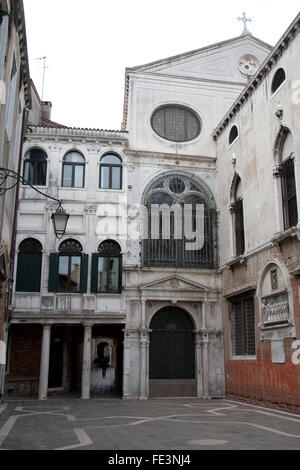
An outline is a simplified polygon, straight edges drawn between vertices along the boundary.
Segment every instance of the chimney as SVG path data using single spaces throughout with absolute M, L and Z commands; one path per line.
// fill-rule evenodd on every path
M 42 104 L 42 110 L 41 108 L 42 114 L 42 119 L 46 119 L 51 120 L 51 116 L 52 104 L 50 101 L 43 101 Z

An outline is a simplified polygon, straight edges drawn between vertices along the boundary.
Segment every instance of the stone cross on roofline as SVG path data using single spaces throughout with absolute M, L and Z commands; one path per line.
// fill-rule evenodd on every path
M 244 27 L 242 35 L 243 34 L 249 33 L 249 30 L 247 28 L 247 22 L 252 22 L 252 19 L 250 18 L 248 18 L 247 19 L 245 11 L 244 13 L 243 11 L 242 16 L 243 17 L 239 17 L 237 18 L 238 20 L 243 22 L 243 25 Z

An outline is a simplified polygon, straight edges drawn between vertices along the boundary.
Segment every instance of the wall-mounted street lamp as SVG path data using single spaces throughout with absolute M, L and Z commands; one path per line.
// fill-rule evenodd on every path
M 16 186 L 18 182 L 21 182 L 22 184 L 30 186 L 31 188 L 43 196 L 49 199 L 56 201 L 58 204 L 56 211 L 51 216 L 52 221 L 55 235 L 58 239 L 62 238 L 66 230 L 67 223 L 69 218 L 69 214 L 65 212 L 62 206 L 62 201 L 58 199 L 48 195 L 37 189 L 25 179 L 20 175 L 12 170 L 5 168 L 0 167 L 0 196 L 4 195 L 8 191 Z M 6 185 L 8 178 L 12 178 L 12 185 L 8 187 Z

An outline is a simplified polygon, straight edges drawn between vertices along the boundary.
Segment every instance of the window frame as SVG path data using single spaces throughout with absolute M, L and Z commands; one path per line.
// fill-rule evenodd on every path
M 251 360 L 255 359 L 257 354 L 256 321 L 256 311 L 254 291 L 229 298 L 230 326 L 230 359 L 235 360 Z M 240 333 L 242 336 L 241 340 L 242 346 L 242 352 L 237 353 L 236 337 L 239 332 L 236 331 L 236 322 L 235 315 L 241 315 L 241 320 Z M 252 303 L 253 312 L 252 325 L 247 324 L 248 319 L 247 318 L 247 313 L 245 305 L 249 301 L 253 302 Z M 247 340 L 249 343 L 249 337 L 252 333 L 254 337 L 254 345 L 252 345 L 254 352 L 251 351 L 251 345 L 247 344 Z M 240 304 L 240 312 L 234 311 L 234 305 L 237 305 Z
M 98 294 L 120 295 L 122 291 L 122 254 L 120 245 L 116 241 L 112 240 L 105 240 L 99 245 L 97 253 L 93 254 L 91 284 L 91 292 Z M 99 262 L 100 258 L 104 259 L 106 264 L 106 268 L 110 266 L 110 261 L 114 259 L 118 259 L 118 277 L 117 281 L 118 289 L 114 290 L 110 289 L 110 284 L 109 280 L 110 274 L 110 269 L 106 269 L 106 274 L 105 291 L 101 290 L 100 291 L 99 273 Z M 110 243 L 112 245 L 111 248 L 106 248 L 105 245 Z M 104 249 L 103 253 L 101 253 L 101 247 Z
M 244 217 L 243 198 L 240 198 L 235 201 L 234 206 L 235 204 L 235 244 L 236 256 L 242 256 L 245 252 L 245 236 L 244 221 Z
M 101 157 L 100 161 L 99 182 L 99 189 L 106 190 L 122 190 L 123 182 L 123 169 L 122 160 L 120 156 L 114 153 L 107 153 Z M 118 188 L 113 188 L 112 186 L 112 182 L 113 168 L 119 168 L 120 170 L 120 183 Z M 109 170 L 109 183 L 107 188 L 101 186 L 102 176 L 102 172 L 103 168 L 108 168 Z M 102 160 L 106 157 L 111 155 L 114 156 L 120 160 L 120 164 L 118 164 L 102 163 Z
M 235 124 L 231 127 L 228 137 L 228 142 L 229 148 L 239 137 L 239 130 L 237 125 Z M 231 141 L 231 135 L 236 128 L 236 135 Z
M 23 172 L 23 178 L 31 184 L 31 185 L 36 186 L 46 186 L 47 184 L 47 156 L 46 152 L 42 149 L 36 148 L 32 148 L 27 151 L 24 157 Z M 27 158 L 25 157 L 29 154 L 34 151 L 38 151 L 44 154 L 44 160 L 40 160 L 34 161 L 31 157 Z M 38 176 L 39 176 L 38 168 L 39 164 L 44 166 L 44 171 L 45 179 L 44 183 L 36 182 Z M 27 164 L 31 165 L 33 168 L 33 176 L 32 181 L 28 178 L 26 178 L 26 168 Z M 29 167 L 28 174 L 30 174 L 30 165 Z
M 274 74 L 272 78 L 271 87 L 271 97 L 281 88 L 286 81 L 287 78 L 285 70 L 284 71 L 283 67 L 279 67 Z M 273 89 L 275 85 L 274 82 L 276 82 L 276 80 L 278 80 L 279 73 L 282 71 L 284 75 L 284 79 L 277 85 L 275 89 Z
M 61 243 L 58 251 L 58 255 L 57 278 L 57 293 L 81 293 L 81 274 L 83 258 L 82 247 L 80 243 L 76 240 L 72 239 L 68 239 Z M 60 290 L 60 271 L 59 273 L 60 265 L 60 258 L 67 257 L 68 259 L 68 267 L 67 282 L 66 284 L 69 289 L 71 282 L 71 276 L 72 272 L 71 268 L 72 264 L 72 258 L 80 258 L 79 279 L 78 286 L 76 291 L 71 289 L 65 290 Z M 61 248 L 62 245 L 68 241 L 72 241 L 72 243 L 76 243 L 80 248 L 80 252 L 77 252 L 70 250 L 63 251 Z
M 85 170 L 86 162 L 84 157 L 81 153 L 81 152 L 74 150 L 75 151 L 70 151 L 65 154 L 63 158 L 62 165 L 62 177 L 61 184 L 62 188 L 71 189 L 71 188 L 80 189 L 84 189 L 85 187 Z M 72 168 L 72 175 L 71 186 L 65 186 L 64 183 L 64 170 L 66 166 L 71 166 Z M 75 171 L 76 167 L 80 167 L 78 166 L 83 167 L 82 184 L 82 186 L 75 186 Z M 84 161 L 82 163 L 78 162 L 69 162 L 65 161 L 65 157 L 72 153 L 76 153 L 82 157 Z
M 283 227 L 285 231 L 295 226 L 297 226 L 298 222 L 297 194 L 296 181 L 295 168 L 295 164 L 293 156 L 290 156 L 281 163 L 280 168 L 281 192 L 282 205 L 283 217 Z M 292 174 L 288 174 L 289 170 Z
M 202 129 L 202 121 L 198 113 L 191 108 L 180 104 L 172 103 L 167 103 L 169 104 L 164 104 L 156 108 L 153 112 L 151 116 L 150 121 L 151 128 L 155 135 L 167 141 L 172 142 L 181 143 L 179 144 L 189 143 L 198 138 L 201 133 Z M 176 113 L 176 108 L 181 109 L 185 111 L 184 120 L 184 132 L 185 136 L 184 139 L 179 139 L 181 140 L 176 139 L 176 135 L 174 138 L 166 137 L 166 133 L 165 129 L 166 125 L 166 112 L 170 108 L 175 108 Z M 188 138 L 187 115 L 188 112 L 194 117 L 196 118 L 198 125 L 198 130 L 196 134 L 192 138 Z M 153 123 L 154 118 L 157 112 L 164 110 L 163 118 L 164 124 L 164 129 L 162 133 L 158 132 L 155 127 Z

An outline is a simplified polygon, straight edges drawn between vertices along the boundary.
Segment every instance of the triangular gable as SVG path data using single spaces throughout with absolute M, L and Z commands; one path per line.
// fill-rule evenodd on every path
M 249 34 L 245 34 L 235 38 L 192 51 L 188 52 L 150 63 L 126 69 L 127 72 L 160 73 L 167 73 L 176 74 L 177 71 L 180 75 L 185 71 L 193 71 L 196 66 L 204 66 L 213 71 L 219 71 L 225 64 L 224 52 L 230 48 L 247 44 L 250 48 L 258 48 L 266 52 L 270 51 L 272 47 L 259 39 Z
M 193 281 L 188 280 L 180 276 L 174 275 L 176 276 L 170 276 L 141 286 L 141 290 L 162 290 L 185 291 L 205 291 L 210 290 L 205 286 L 200 284 Z

